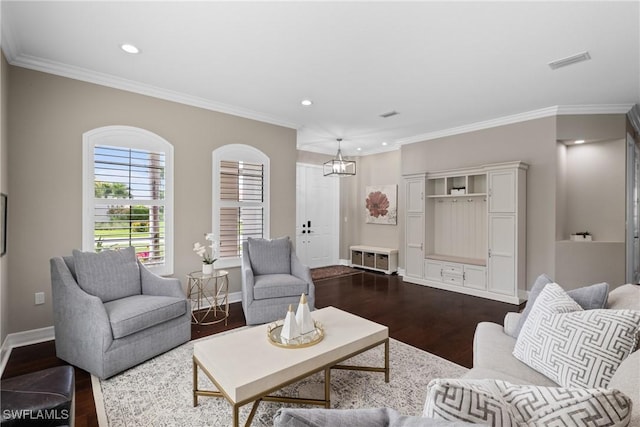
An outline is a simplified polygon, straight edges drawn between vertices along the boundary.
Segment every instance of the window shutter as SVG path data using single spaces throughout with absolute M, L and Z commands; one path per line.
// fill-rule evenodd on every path
M 94 248 L 96 252 L 103 250 L 131 246 L 135 247 L 138 258 L 146 265 L 159 265 L 165 262 L 165 162 L 165 153 L 131 149 L 97 144 L 94 148 Z
M 219 258 L 236 258 L 240 256 L 242 243 L 249 237 L 263 237 L 264 219 L 264 165 L 239 161 L 229 161 L 221 160 L 220 165 L 220 199 L 219 216 L 220 220 L 219 245 Z

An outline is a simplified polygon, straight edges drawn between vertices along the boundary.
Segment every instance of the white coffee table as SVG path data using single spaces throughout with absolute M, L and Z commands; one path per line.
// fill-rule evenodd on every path
M 332 307 L 327 307 L 312 312 L 313 319 L 322 323 L 325 333 L 324 339 L 317 344 L 309 347 L 292 349 L 279 347 L 270 343 L 267 338 L 267 324 L 215 337 L 194 344 L 193 367 L 193 405 L 198 406 L 198 396 L 223 397 L 233 406 L 233 427 L 239 426 L 239 408 L 247 403 L 255 402 L 245 425 L 250 425 L 261 400 L 321 405 L 330 408 L 330 369 L 345 369 L 381 372 L 385 373 L 385 381 L 389 383 L 389 340 L 387 327 Z M 309 399 L 268 395 L 273 392 L 320 371 L 325 371 L 325 399 Z M 386 347 L 384 367 L 370 367 L 338 365 L 342 361 L 382 344 Z M 198 369 L 203 371 L 216 387 L 217 391 L 198 389 Z

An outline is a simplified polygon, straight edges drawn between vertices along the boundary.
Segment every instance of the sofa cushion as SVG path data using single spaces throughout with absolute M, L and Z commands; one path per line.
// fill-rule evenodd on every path
M 104 305 L 108 315 L 114 339 L 118 339 L 132 334 L 156 325 L 183 315 L 187 310 L 187 300 L 183 298 L 161 296 L 135 295 L 105 303 Z
M 636 284 L 626 284 L 613 289 L 609 294 L 607 308 L 614 309 L 623 309 L 640 310 L 640 285 Z
M 615 371 L 623 360 L 636 348 L 636 336 L 640 327 L 640 311 L 626 310 L 584 310 L 563 291 L 558 284 L 553 283 L 546 286 L 538 297 L 524 326 L 516 342 L 513 355 L 518 359 L 565 387 L 606 387 Z
M 516 385 L 498 380 L 464 380 L 436 379 L 429 382 L 423 416 L 448 420 L 460 420 L 494 426 L 544 426 L 548 425 L 581 426 L 596 425 L 625 426 L 629 423 L 632 403 L 628 397 L 618 390 L 546 387 L 527 385 Z
M 299 296 L 308 293 L 308 284 L 303 280 L 288 274 L 269 274 L 267 275 L 254 276 L 254 300 L 277 298 L 292 296 Z
M 616 389 L 622 392 L 629 397 L 634 402 L 631 419 L 630 426 L 640 426 L 640 351 L 635 351 L 621 363 L 611 379 L 608 387 L 612 389 Z
M 473 360 L 473 369 L 466 374 L 465 377 L 475 375 L 475 369 L 486 369 L 500 373 L 500 376 L 489 376 L 484 378 L 499 379 L 516 383 L 529 384 L 547 386 L 558 386 L 558 384 L 539 372 L 533 369 L 514 357 L 512 353 L 517 340 L 505 334 L 501 326 L 497 324 L 489 322 L 482 322 L 477 325 L 474 337 Z M 514 381 L 515 377 L 519 381 Z
M 284 237 L 271 240 L 263 239 L 248 238 L 248 244 L 249 258 L 254 275 L 279 274 L 291 274 L 291 245 L 288 237 Z
M 585 310 L 606 308 L 608 295 L 609 285 L 605 282 L 567 291 L 567 294 Z M 542 274 L 536 280 L 529 294 L 529 297 L 514 332 L 510 335 L 516 338 L 518 336 L 538 296 L 545 286 L 554 282 L 546 274 Z
M 106 250 L 96 253 L 73 250 L 73 257 L 78 285 L 86 292 L 97 297 L 106 302 L 134 295 L 141 294 L 141 280 L 134 247 L 128 247 L 120 250 Z

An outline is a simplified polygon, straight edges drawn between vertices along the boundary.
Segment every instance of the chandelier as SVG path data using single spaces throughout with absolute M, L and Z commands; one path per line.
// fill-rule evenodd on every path
M 356 162 L 354 161 L 344 160 L 341 151 L 340 145 L 342 138 L 337 138 L 338 146 L 338 150 L 335 158 L 331 160 L 324 163 L 323 168 L 324 176 L 336 176 L 340 177 L 347 176 L 354 176 L 356 173 Z

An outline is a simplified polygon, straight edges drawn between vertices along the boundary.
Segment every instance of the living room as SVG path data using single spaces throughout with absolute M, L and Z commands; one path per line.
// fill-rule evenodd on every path
M 11 347 L 53 338 L 53 317 L 49 258 L 70 254 L 83 244 L 83 134 L 105 126 L 125 125 L 153 132 L 172 144 L 174 152 L 174 196 L 173 277 L 183 279 L 200 265 L 191 248 L 212 226 L 212 152 L 228 144 L 248 144 L 264 153 L 270 160 L 270 210 L 269 237 L 296 236 L 296 162 L 320 165 L 335 156 L 335 138 L 349 138 L 349 129 L 340 122 L 322 138 L 328 149 L 315 151 L 314 144 L 300 144 L 302 130 L 266 118 L 235 115 L 216 105 L 216 98 L 200 105 L 151 90 L 153 80 L 137 87 L 97 69 L 92 77 L 71 67 L 56 71 L 55 64 L 34 60 L 35 52 L 23 52 L 3 34 L 1 72 L 1 159 L 0 190 L 8 196 L 7 254 L 0 258 L 1 295 L 0 310 L 3 367 Z M 627 135 L 639 135 L 628 117 L 637 117 L 640 92 L 638 77 L 638 5 L 633 3 L 617 3 L 608 10 L 596 1 L 591 6 L 577 5 L 590 20 L 603 13 L 602 25 L 614 26 L 605 20 L 615 17 L 620 32 L 603 33 L 614 41 L 594 53 L 588 62 L 553 71 L 565 73 L 559 80 L 563 85 L 579 79 L 582 68 L 599 62 L 597 55 L 610 48 L 623 66 L 603 67 L 598 80 L 587 80 L 554 97 L 539 99 L 516 82 L 485 88 L 484 98 L 494 91 L 516 91 L 529 100 L 529 109 L 512 110 L 497 107 L 475 115 L 473 105 L 482 94 L 472 93 L 453 110 L 445 127 L 423 129 L 381 148 L 378 138 L 368 154 L 360 155 L 353 146 L 344 145 L 345 152 L 358 163 L 355 177 L 340 180 L 340 229 L 337 258 L 346 264 L 352 244 L 398 248 L 400 274 L 405 266 L 404 175 L 516 161 L 527 163 L 525 286 L 528 292 L 539 275 L 546 272 L 568 290 L 604 281 L 616 286 L 630 282 L 627 270 Z M 363 219 L 363 197 L 367 186 L 397 185 L 399 218 L 396 225 L 368 224 Z M 572 50 L 545 52 L 544 72 L 552 73 L 545 62 L 591 48 L 580 42 L 567 43 Z M 587 247 L 567 242 L 572 233 L 590 231 L 596 241 Z M 230 293 L 239 295 L 241 287 L 240 269 L 229 268 Z M 402 114 L 414 114 L 416 121 L 430 122 L 430 116 L 391 105 Z M 44 293 L 44 304 L 34 305 L 35 293 Z M 579 155 L 584 146 L 596 152 L 589 157 Z M 591 143 L 580 146 L 572 144 L 581 138 Z M 590 191 L 584 191 L 583 179 L 589 179 Z M 314 104 L 300 115 L 313 115 Z M 474 77 L 463 75 L 453 85 Z M 135 73 L 137 63 L 128 65 Z M 310 117 L 309 126 L 318 118 Z

